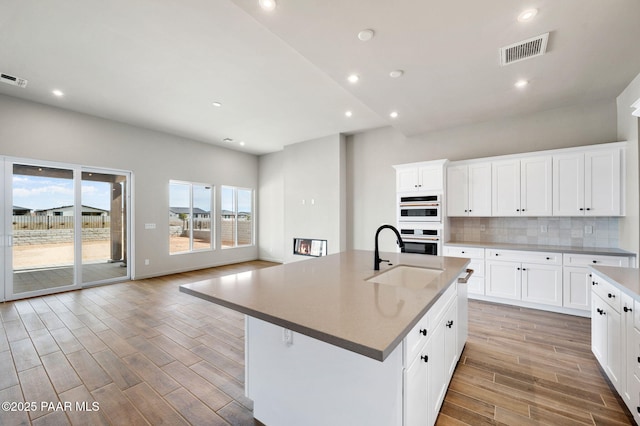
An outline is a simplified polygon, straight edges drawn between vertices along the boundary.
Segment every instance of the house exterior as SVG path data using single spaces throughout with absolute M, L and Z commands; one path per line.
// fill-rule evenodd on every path
M 74 206 L 62 206 L 48 209 L 35 210 L 35 216 L 74 216 Z M 89 206 L 82 205 L 82 216 L 109 216 L 109 211 Z

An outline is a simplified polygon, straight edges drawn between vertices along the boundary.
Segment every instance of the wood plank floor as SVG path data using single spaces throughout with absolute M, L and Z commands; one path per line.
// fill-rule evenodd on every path
M 256 261 L 150 279 L 112 285 L 0 304 L 0 401 L 37 401 L 37 410 L 16 412 L 0 411 L 0 425 L 29 424 L 38 425 L 135 424 L 254 425 L 251 401 L 244 397 L 244 327 L 242 315 L 178 292 L 178 285 L 208 277 L 248 271 L 274 264 Z M 470 336 L 438 419 L 439 425 L 484 424 L 526 425 L 531 424 L 569 425 L 574 424 L 605 425 L 632 424 L 603 377 L 590 350 L 589 319 L 471 301 L 470 306 Z M 42 406 L 41 402 L 72 403 L 72 409 L 60 410 L 54 405 Z M 76 401 L 90 408 L 97 401 L 99 409 L 95 411 L 77 410 Z

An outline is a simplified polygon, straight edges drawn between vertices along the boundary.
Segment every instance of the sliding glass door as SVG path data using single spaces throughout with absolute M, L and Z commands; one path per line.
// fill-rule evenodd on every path
M 9 300 L 75 289 L 87 285 L 122 280 L 130 277 L 127 256 L 129 174 L 86 168 L 73 165 L 5 159 L 4 164 L 4 235 L 4 298 Z
M 82 263 L 82 282 L 86 284 L 107 281 L 127 277 L 127 196 L 128 179 L 126 174 L 106 173 L 102 171 L 93 171 L 83 170 L 82 175 L 82 214 L 82 239 L 81 243 Z
M 22 163 L 11 163 L 11 190 L 13 201 L 11 205 L 11 238 L 12 295 L 19 297 L 34 294 L 40 294 L 55 289 L 71 289 L 76 286 L 75 273 L 75 202 L 74 171 L 70 169 Z

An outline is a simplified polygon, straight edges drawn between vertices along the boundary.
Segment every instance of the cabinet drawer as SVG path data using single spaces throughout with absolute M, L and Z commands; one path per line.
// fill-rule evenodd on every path
M 620 313 L 621 308 L 620 291 L 611 284 L 598 275 L 594 274 L 592 276 L 592 289 L 598 296 L 615 310 Z
M 484 260 L 485 251 L 484 248 L 470 247 L 460 247 L 444 246 L 444 256 L 460 257 L 472 259 L 480 259 Z
M 543 264 L 558 265 L 562 265 L 562 254 L 554 252 L 519 251 L 511 250 L 487 249 L 486 252 L 486 260 L 494 260 L 518 262 Z
M 564 266 L 591 266 L 595 265 L 602 266 L 629 267 L 629 257 L 623 256 L 588 255 L 584 254 L 577 254 L 565 253 L 563 256 L 563 262 Z
M 456 297 L 457 287 L 454 283 L 445 292 L 439 299 L 409 332 L 403 341 L 404 357 L 404 365 L 409 366 L 414 358 L 418 355 L 420 351 L 430 338 L 432 332 L 432 328 L 436 326 L 438 322 L 443 315 L 451 300 Z

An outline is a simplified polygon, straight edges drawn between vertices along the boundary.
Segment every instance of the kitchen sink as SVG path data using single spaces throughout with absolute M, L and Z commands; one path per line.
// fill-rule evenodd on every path
M 414 289 L 420 289 L 428 287 L 431 283 L 435 283 L 438 276 L 444 272 L 443 270 L 402 265 L 398 265 L 386 271 L 364 280 L 368 282 L 394 286 L 404 287 Z

